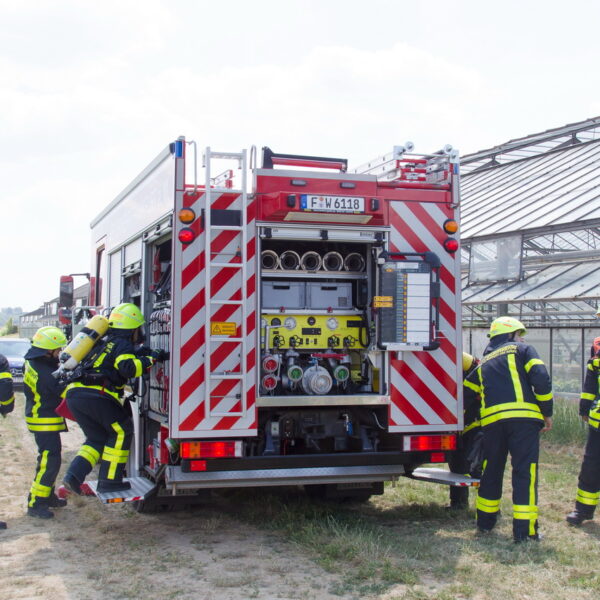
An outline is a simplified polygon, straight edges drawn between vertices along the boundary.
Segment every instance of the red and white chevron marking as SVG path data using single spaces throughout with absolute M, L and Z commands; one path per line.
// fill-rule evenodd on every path
M 460 301 L 460 254 L 452 255 L 444 249 L 443 242 L 448 236 L 443 230 L 443 222 L 449 218 L 455 218 L 453 211 L 446 204 L 410 202 L 390 202 L 390 222 L 391 226 L 390 243 L 393 252 L 419 252 L 432 251 L 441 259 L 440 280 L 441 293 L 439 336 L 441 340 L 441 347 L 435 351 L 404 352 L 391 362 L 390 432 L 414 431 L 416 427 L 421 431 L 439 431 L 458 430 L 462 428 L 462 411 L 458 409 L 457 394 L 462 394 L 462 365 L 459 354 L 461 346 Z
M 206 400 L 204 360 L 210 361 L 210 372 L 235 374 L 241 371 L 241 343 L 224 340 L 209 342 L 205 329 L 207 302 L 204 283 L 206 275 L 205 232 L 200 231 L 200 219 L 191 226 L 196 228 L 197 238 L 181 251 L 181 273 L 174 276 L 180 281 L 180 289 L 174 291 L 180 294 L 179 309 L 180 330 L 178 372 L 178 404 L 175 408 L 176 422 L 171 425 L 173 434 L 209 437 L 256 434 L 255 385 L 255 283 L 255 219 L 253 203 L 244 208 L 241 204 L 241 195 L 232 193 L 212 193 L 212 209 L 247 209 L 247 253 L 246 270 L 247 286 L 246 311 L 247 315 L 246 340 L 246 399 L 236 398 L 242 387 L 238 379 L 211 380 L 210 401 L 207 406 Z M 241 276 L 239 268 L 210 267 L 212 300 L 242 300 Z M 213 233 L 210 246 L 212 261 L 224 263 L 239 264 L 241 259 L 235 256 L 241 237 L 240 232 L 224 230 Z M 211 309 L 210 322 L 233 322 L 238 325 L 236 338 L 241 336 L 241 306 L 214 304 Z M 196 198 L 184 197 L 184 202 L 199 215 L 206 201 L 205 194 Z

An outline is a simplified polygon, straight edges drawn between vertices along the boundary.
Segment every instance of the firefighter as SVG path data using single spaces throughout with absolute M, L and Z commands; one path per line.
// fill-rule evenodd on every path
M 0 414 L 4 417 L 14 410 L 14 400 L 13 381 L 11 373 L 9 369 L 9 365 L 8 361 L 4 355 L 0 354 Z M 0 529 L 6 529 L 7 525 L 5 521 L 0 521 Z
M 574 510 L 566 516 L 566 520 L 569 524 L 577 526 L 581 525 L 583 521 L 592 519 L 600 497 L 600 358 L 600 337 L 594 339 L 591 351 L 591 357 L 588 361 L 579 406 L 579 413 L 583 420 L 588 423 L 588 433 L 584 455 L 580 470 Z
M 67 430 L 64 418 L 56 414 L 55 410 L 60 403 L 61 387 L 52 374 L 58 367 L 58 357 L 67 340 L 63 332 L 56 327 L 46 326 L 37 330 L 32 339 L 31 347 L 25 355 L 24 389 L 25 399 L 25 416 L 28 429 L 34 435 L 38 450 L 38 454 L 35 475 L 29 493 L 27 515 L 43 519 L 53 518 L 54 514 L 49 508 L 63 507 L 67 504 L 66 500 L 57 497 L 54 491 L 55 482 L 61 466 L 61 438 L 60 433 Z
M 459 447 L 448 462 L 450 471 L 457 474 L 478 476 L 478 473 L 472 473 L 472 454 L 475 442 L 481 434 L 481 429 L 479 419 L 479 396 L 467 386 L 463 386 L 464 422 L 464 428 L 459 443 Z M 450 486 L 450 504 L 447 508 L 454 510 L 467 509 L 468 505 L 469 487 Z M 462 352 L 463 381 L 468 375 L 480 362 L 468 353 Z
M 505 315 L 493 321 L 489 333 L 490 341 L 485 351 L 479 367 L 471 372 L 465 381 L 465 385 L 481 396 L 480 418 L 483 434 L 484 467 L 476 502 L 478 532 L 489 533 L 495 526 L 500 508 L 503 475 L 507 457 L 510 452 L 512 464 L 513 518 L 513 535 L 515 542 L 540 539 L 538 531 L 537 487 L 538 479 L 539 437 L 540 431 L 548 431 L 552 426 L 553 397 L 550 377 L 542 361 L 533 347 L 523 342 L 526 329 L 521 322 Z
M 63 482 L 68 491 L 81 494 L 81 485 L 94 466 L 100 461 L 98 492 L 125 491 L 131 487 L 129 482 L 123 480 L 125 467 L 129 454 L 129 448 L 133 432 L 133 424 L 129 403 L 124 396 L 124 388 L 129 379 L 139 377 L 153 365 L 155 361 L 162 358 L 162 351 L 135 347 L 142 339 L 141 328 L 145 321 L 140 309 L 132 303 L 122 303 L 114 308 L 109 316 L 109 329 L 104 341 L 95 352 L 96 357 L 91 366 L 83 369 L 80 378 L 68 385 L 65 394 L 68 407 L 86 436 L 84 443 L 68 469 Z

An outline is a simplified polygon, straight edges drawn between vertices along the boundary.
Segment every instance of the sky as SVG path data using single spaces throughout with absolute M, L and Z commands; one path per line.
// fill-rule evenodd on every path
M 495 3 L 478 0 L 437 1 L 375 0 L 104 0 L 95 3 L 76 0 L 0 0 L 0 258 L 3 276 L 0 286 L 0 307 L 21 307 L 28 312 L 58 295 L 59 275 L 90 271 L 90 222 L 168 143 L 180 136 L 223 152 L 267 145 L 277 152 L 348 158 L 351 168 L 410 140 L 418 153 L 434 151 L 449 143 L 465 155 L 509 140 L 600 115 L 600 38 L 595 30 L 600 17 L 600 3 L 593 0 L 505 0 Z

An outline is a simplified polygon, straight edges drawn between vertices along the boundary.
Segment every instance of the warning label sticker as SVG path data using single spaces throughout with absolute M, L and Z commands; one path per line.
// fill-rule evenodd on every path
M 235 335 L 237 328 L 235 322 L 211 322 L 211 335 Z

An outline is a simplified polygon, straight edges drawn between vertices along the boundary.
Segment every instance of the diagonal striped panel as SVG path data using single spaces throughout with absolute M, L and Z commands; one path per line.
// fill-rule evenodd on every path
M 440 348 L 433 351 L 403 352 L 391 361 L 391 385 L 390 432 L 414 430 L 415 426 L 424 431 L 456 430 L 460 428 L 462 421 L 457 398 L 460 392 L 462 371 L 458 359 L 460 348 L 459 296 L 460 268 L 456 256 L 450 254 L 443 248 L 443 242 L 448 236 L 443 230 L 443 221 L 455 216 L 451 208 L 443 203 L 407 202 L 390 202 L 390 249 L 395 252 L 433 252 L 440 258 L 440 319 L 439 328 Z
M 209 266 L 204 261 L 204 231 L 200 231 L 198 238 L 183 251 L 182 271 L 181 334 L 181 359 L 179 431 L 182 435 L 190 434 L 200 437 L 215 437 L 231 435 L 254 435 L 257 421 L 255 404 L 256 348 L 256 274 L 253 262 L 256 256 L 255 221 L 255 204 L 250 202 L 247 208 L 246 254 L 247 296 L 246 300 L 247 328 L 245 368 L 247 372 L 245 403 L 239 397 L 239 379 L 216 379 L 211 381 L 210 406 L 204 406 L 204 386 L 210 384 L 204 381 L 204 361 L 210 356 L 211 372 L 240 373 L 240 343 L 229 341 L 225 338 L 207 343 L 204 329 L 205 313 L 207 306 L 203 282 L 206 277 L 206 270 L 210 269 L 212 301 L 236 301 L 241 299 L 241 271 L 237 268 Z M 216 231 L 210 243 L 212 260 L 234 264 L 242 262 L 239 256 L 240 237 L 239 232 L 228 230 Z M 238 324 L 236 336 L 241 333 L 241 310 L 239 305 L 211 304 L 211 322 L 234 322 Z M 241 194 L 225 193 L 212 198 L 212 209 L 241 209 Z M 199 214 L 206 197 L 203 193 L 196 201 L 188 204 Z M 229 413 L 233 416 L 218 416 Z

